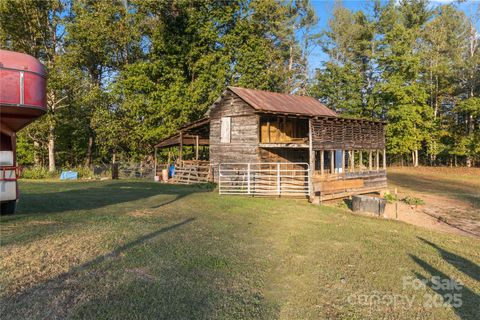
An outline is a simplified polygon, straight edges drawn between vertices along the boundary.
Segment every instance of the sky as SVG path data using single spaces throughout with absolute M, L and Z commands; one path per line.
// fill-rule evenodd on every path
M 310 0 L 316 12 L 319 21 L 315 29 L 316 32 L 320 32 L 328 28 L 328 20 L 331 18 L 335 2 L 334 0 Z M 309 69 L 312 74 L 315 69 L 321 67 L 323 62 L 327 61 L 328 57 L 324 54 L 319 46 L 317 46 L 313 49 L 309 59 Z M 369 11 L 372 5 L 370 1 L 352 0 L 344 0 L 342 2 L 344 6 L 353 11 L 360 11 L 358 10 Z M 457 8 L 464 11 L 469 17 L 476 11 L 478 6 L 480 6 L 480 0 L 471 0 L 464 3 L 455 4 Z M 430 2 L 433 7 L 440 5 L 455 2 L 451 0 L 438 0 Z M 477 30 L 480 30 L 480 20 L 477 24 Z M 381 2 L 387 2 L 386 0 Z

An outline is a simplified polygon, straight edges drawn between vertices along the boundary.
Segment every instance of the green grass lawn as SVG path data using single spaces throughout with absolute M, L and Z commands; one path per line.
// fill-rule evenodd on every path
M 71 318 L 94 319 L 365 319 L 478 319 L 480 302 L 480 243 L 478 239 L 438 233 L 402 223 L 354 215 L 341 208 L 311 205 L 304 201 L 221 196 L 205 187 L 165 185 L 138 181 L 106 181 L 102 182 L 20 182 L 22 195 L 18 215 L 1 217 L 0 279 L 1 289 L 1 319 L 56 319 Z M 459 279 L 464 287 L 456 291 L 443 290 L 430 281 L 433 276 Z M 461 295 L 462 306 L 442 304 L 441 297 L 454 293 Z M 405 278 L 409 283 L 415 279 L 426 279 L 426 287 L 403 286 Z

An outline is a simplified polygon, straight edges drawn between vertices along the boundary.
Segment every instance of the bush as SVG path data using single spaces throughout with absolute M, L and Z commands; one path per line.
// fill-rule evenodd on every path
M 78 173 L 78 179 L 93 178 L 94 176 L 93 170 L 87 167 L 83 166 L 84 167 L 76 167 L 69 169 L 64 169 L 64 171 L 73 171 Z
M 403 198 L 402 201 L 409 205 L 413 206 L 422 205 L 425 203 L 422 199 L 414 197 L 406 196 L 408 197 Z
M 43 179 L 59 177 L 57 176 L 59 175 L 57 171 L 53 172 L 49 172 L 47 168 L 43 167 L 25 167 L 27 168 L 22 168 L 22 171 L 20 177 L 26 179 Z
M 24 167 L 22 169 L 21 178 L 28 179 L 44 179 L 59 178 L 61 171 L 74 171 L 78 173 L 78 179 L 93 178 L 94 176 L 93 170 L 87 167 L 62 168 L 60 171 L 50 172 L 49 173 L 48 168 L 44 167 Z
M 385 194 L 383 198 L 389 203 L 393 203 L 393 202 L 398 200 L 397 196 L 388 192 L 386 193 Z

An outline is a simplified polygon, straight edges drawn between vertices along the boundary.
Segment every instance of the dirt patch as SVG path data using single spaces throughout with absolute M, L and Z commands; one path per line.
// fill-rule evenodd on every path
M 480 237 L 480 168 L 423 167 L 413 168 L 396 168 L 389 168 L 387 175 L 389 188 L 391 192 L 398 189 L 398 198 L 401 199 L 407 196 L 421 198 L 426 204 L 413 208 L 401 202 L 398 202 L 398 219 L 410 223 L 431 229 L 472 236 Z M 387 217 L 395 219 L 395 205 L 389 205 L 386 213 Z
M 395 219 L 433 230 L 464 235 L 480 237 L 480 210 L 465 202 L 438 195 L 415 193 L 415 197 L 422 199 L 426 204 L 418 206 L 411 206 L 399 201 L 387 205 L 385 217 L 391 219 Z M 410 194 L 399 193 L 398 198 L 402 198 Z

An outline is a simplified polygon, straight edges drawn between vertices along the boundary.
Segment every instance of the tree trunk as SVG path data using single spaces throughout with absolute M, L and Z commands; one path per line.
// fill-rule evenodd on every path
M 41 161 L 39 152 L 40 146 L 39 142 L 38 141 L 34 141 L 33 143 L 34 147 L 34 166 L 36 167 L 40 167 L 41 165 Z
M 49 129 L 48 142 L 48 152 L 49 168 L 49 172 L 53 172 L 56 170 L 55 161 L 55 143 L 54 130 L 54 126 L 50 125 Z
M 294 61 L 293 52 L 293 45 L 291 44 L 289 48 L 289 62 L 288 69 L 289 73 L 288 84 L 288 93 L 291 94 L 293 89 L 293 70 L 292 72 L 293 66 L 293 59 Z
M 88 143 L 87 155 L 86 164 L 85 162 L 86 167 L 90 167 L 92 163 L 92 159 L 93 143 L 93 137 L 91 136 L 89 136 Z
M 412 152 L 412 164 L 414 167 L 418 167 L 418 151 L 417 149 L 413 151 Z

